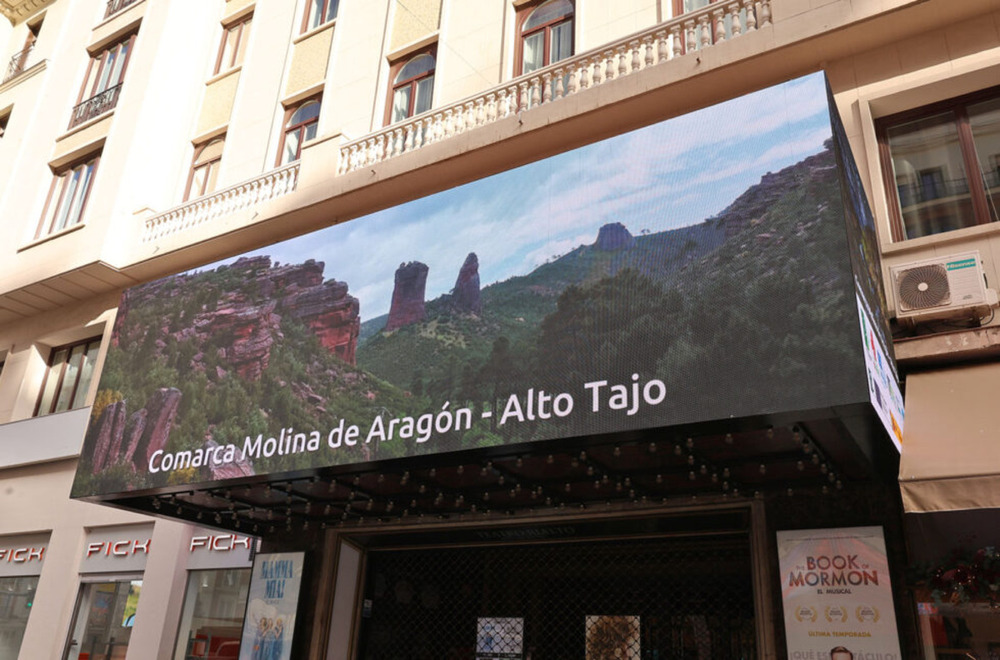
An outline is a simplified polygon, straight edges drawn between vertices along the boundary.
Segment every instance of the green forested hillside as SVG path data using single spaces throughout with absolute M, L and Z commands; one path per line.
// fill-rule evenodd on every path
M 731 404 L 733 409 L 753 409 L 787 383 L 806 376 L 818 364 L 851 364 L 856 340 L 849 323 L 853 302 L 844 299 L 849 277 L 845 269 L 846 244 L 840 190 L 830 149 L 762 179 L 717 216 L 698 225 L 635 238 L 633 247 L 607 252 L 593 245 L 580 247 L 528 274 L 484 287 L 482 315 L 456 315 L 441 299 L 427 303 L 427 320 L 387 334 L 377 331 L 385 318 L 370 320 L 358 354 L 358 365 L 400 387 L 435 400 L 488 400 L 482 384 L 498 341 L 509 356 L 505 381 L 536 384 L 575 383 L 591 378 L 627 378 L 637 370 L 674 384 L 669 403 L 658 408 L 662 416 L 691 415 L 699 406 Z M 798 390 L 801 399 L 815 398 L 817 388 L 846 388 L 859 374 L 848 367 L 812 378 L 817 387 Z M 754 373 L 758 387 L 749 387 L 733 376 L 733 372 Z

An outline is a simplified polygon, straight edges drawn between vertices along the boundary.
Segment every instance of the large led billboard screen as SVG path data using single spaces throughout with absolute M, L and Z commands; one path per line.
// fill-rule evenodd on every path
M 881 310 L 880 294 L 853 258 L 876 259 L 874 228 L 849 209 L 852 192 L 836 142 L 825 78 L 818 73 L 218 263 L 131 288 L 122 299 L 73 493 L 84 497 L 303 471 L 401 457 L 846 405 L 867 401 L 869 388 L 857 295 Z

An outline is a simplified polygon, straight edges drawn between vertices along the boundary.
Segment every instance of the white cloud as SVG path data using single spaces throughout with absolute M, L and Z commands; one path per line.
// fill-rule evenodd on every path
M 818 150 L 829 133 L 824 77 L 816 75 L 749 95 L 482 180 L 258 251 L 286 263 L 313 258 L 326 262 L 326 275 L 346 282 L 361 301 L 363 319 L 388 311 L 396 268 L 402 262 L 417 260 L 429 265 L 428 299 L 450 290 L 469 251 L 478 254 L 481 272 L 489 272 L 499 279 L 528 272 L 553 254 L 562 254 L 578 245 L 593 243 L 601 224 L 622 220 L 637 235 L 644 227 L 654 231 L 702 220 L 709 210 L 717 211 L 768 169 L 777 169 Z

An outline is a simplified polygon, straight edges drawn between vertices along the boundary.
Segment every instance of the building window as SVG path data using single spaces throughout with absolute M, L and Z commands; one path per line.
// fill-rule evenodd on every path
M 286 116 L 279 153 L 279 165 L 288 163 L 298 160 L 301 156 L 301 150 L 304 142 L 315 137 L 318 129 L 318 120 L 321 103 L 319 98 L 313 97 L 287 109 Z
M 573 55 L 574 6 L 570 0 L 549 0 L 541 4 L 529 5 L 519 12 L 519 36 L 516 70 L 521 74 L 526 74 Z
M 895 240 L 911 239 L 1000 220 L 1000 87 L 880 119 L 877 125 L 883 170 Z
M 339 7 L 339 0 L 307 0 L 307 8 L 303 18 L 302 32 L 311 30 L 336 19 Z
M 96 337 L 75 344 L 54 348 L 51 352 L 45 379 L 35 414 L 39 416 L 79 408 L 84 406 L 100 348 L 101 338 Z
M 390 123 L 394 123 L 429 110 L 432 104 L 433 89 L 435 73 L 435 48 L 425 51 L 393 66 L 391 105 L 388 110 Z
M 100 156 L 95 156 L 81 163 L 56 171 L 40 224 L 35 236 L 36 239 L 65 229 L 81 222 L 93 183 Z
M 0 112 L 0 138 L 3 138 L 7 127 L 10 115 L 10 110 L 4 112 Z
M 88 67 L 87 74 L 79 96 L 78 104 L 74 109 L 70 124 L 70 128 L 111 110 L 116 106 L 124 76 L 136 35 L 132 34 L 124 40 L 109 46 L 92 57 Z
M 214 71 L 215 75 L 243 64 L 247 43 L 249 39 L 249 32 L 252 20 L 252 13 L 228 25 L 223 25 L 223 35 Z
M 697 10 L 720 1 L 722 0 L 674 0 L 674 8 L 675 16 L 677 16 Z
M 201 196 L 214 191 L 216 187 L 218 173 L 225 142 L 224 136 L 198 146 L 195 150 L 192 166 L 185 195 L 185 200 Z
M 215 659 L 236 658 L 240 643 L 251 575 L 251 568 L 190 571 L 175 655 L 177 660 L 210 658 Z
M 15 77 L 27 69 L 27 62 L 37 40 L 42 24 L 42 19 L 40 18 L 32 24 L 27 25 L 28 33 L 26 37 L 25 44 L 21 51 L 12 56 L 4 76 L 3 81 L 5 82 Z
M 39 578 L 34 575 L 24 577 L 0 577 L 0 658 L 17 658 L 30 612 L 32 608 Z

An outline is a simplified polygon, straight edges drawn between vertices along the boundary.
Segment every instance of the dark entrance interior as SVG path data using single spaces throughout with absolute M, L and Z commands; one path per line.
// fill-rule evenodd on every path
M 560 526 L 509 530 L 497 545 L 445 546 L 372 549 L 368 555 L 358 657 L 370 660 L 460 660 L 480 658 L 623 660 L 640 659 L 749 660 L 757 657 L 750 543 L 746 530 L 681 530 L 686 526 L 704 527 L 705 522 L 734 522 L 732 515 L 712 521 L 658 521 L 651 526 L 664 528 L 662 534 L 585 537 L 595 530 Z

